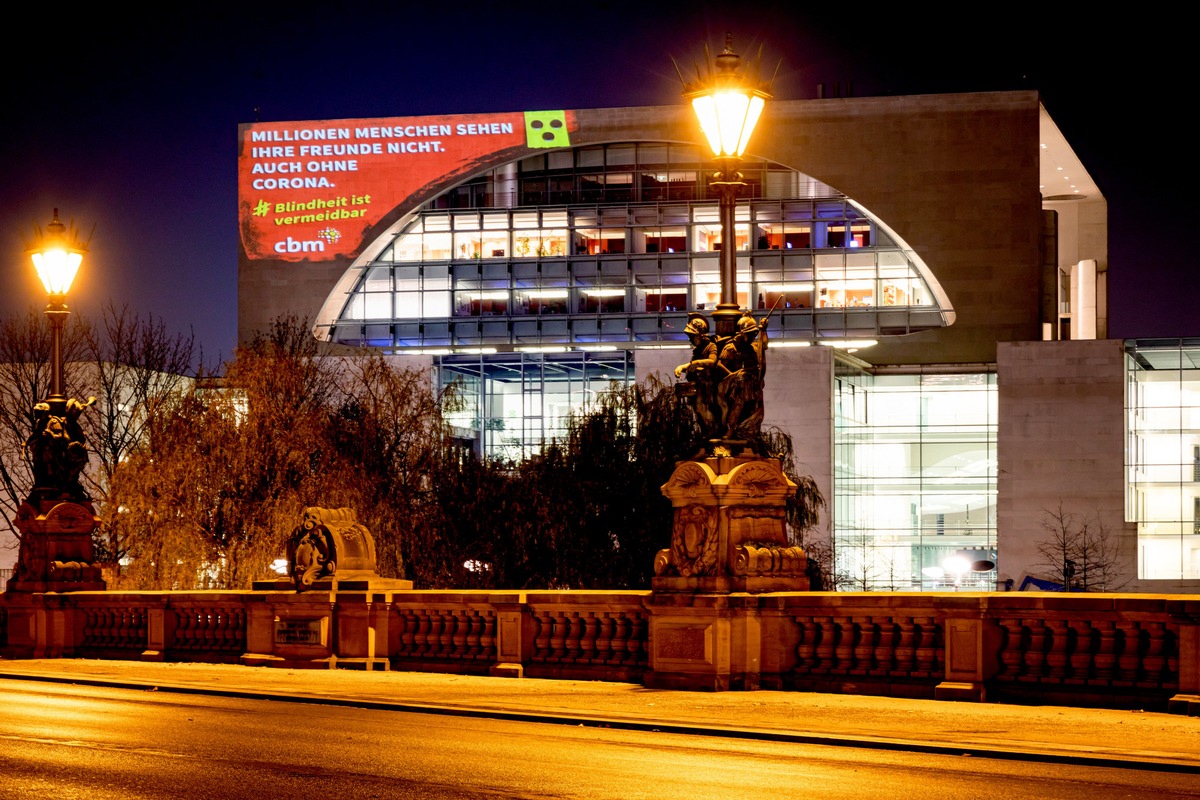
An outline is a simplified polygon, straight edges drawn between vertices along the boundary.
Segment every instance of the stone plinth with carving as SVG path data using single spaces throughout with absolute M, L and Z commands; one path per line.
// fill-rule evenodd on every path
M 808 589 L 807 558 L 802 548 L 788 544 L 786 526 L 786 501 L 797 490 L 776 459 L 745 457 L 737 458 L 715 458 L 681 463 L 661 490 L 675 508 L 671 544 L 655 557 L 653 587 L 656 592 L 748 592 L 803 591 Z
M 6 588 L 6 592 L 55 592 L 104 590 L 107 586 L 102 578 L 100 566 L 94 563 L 92 535 L 99 523 L 90 502 L 41 497 L 36 493 L 19 507 L 15 524 L 22 536 L 18 562 Z

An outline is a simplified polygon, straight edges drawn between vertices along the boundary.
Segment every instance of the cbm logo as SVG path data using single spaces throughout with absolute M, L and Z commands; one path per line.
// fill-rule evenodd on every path
M 274 247 L 274 251 L 278 253 L 293 253 L 324 252 L 325 248 L 325 242 L 320 240 L 298 241 L 289 236 L 286 240 L 275 243 Z

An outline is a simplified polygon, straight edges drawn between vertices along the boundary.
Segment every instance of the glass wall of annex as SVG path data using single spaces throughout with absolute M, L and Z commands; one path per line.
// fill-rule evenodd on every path
M 560 344 L 683 342 L 687 311 L 712 309 L 719 297 L 719 251 L 722 246 L 717 203 L 696 148 L 690 146 L 638 143 L 553 151 L 495 169 L 443 193 L 420 209 L 373 262 L 363 267 L 329 330 L 330 341 L 395 349 Z M 738 301 L 743 307 L 774 312 L 772 337 L 809 341 L 841 337 L 860 339 L 943 326 L 944 317 L 911 252 L 850 199 L 802 174 L 765 161 L 747 161 L 742 168 L 747 185 L 738 206 L 734 246 L 738 251 Z
M 462 439 L 471 441 L 476 452 L 493 459 L 517 461 L 536 454 L 548 440 L 565 437 L 569 413 L 586 406 L 589 400 L 614 385 L 624 385 L 633 382 L 633 364 L 628 350 L 572 353 L 495 353 L 445 356 L 439 359 L 438 376 L 441 389 L 453 385 L 462 399 L 461 407 L 448 418 Z
M 1127 363 L 1127 519 L 1137 523 L 1139 574 L 1140 579 L 1200 579 L 1200 339 L 1174 339 L 1166 340 L 1133 340 L 1126 343 Z
M 836 568 L 842 589 L 869 591 L 950 590 L 995 590 L 997 393 L 995 374 L 909 375 L 875 375 L 840 365 L 835 376 L 834 483 L 833 515 Z

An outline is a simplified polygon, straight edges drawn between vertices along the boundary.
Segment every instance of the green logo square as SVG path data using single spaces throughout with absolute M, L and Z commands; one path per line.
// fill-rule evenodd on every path
M 554 148 L 570 146 L 569 134 L 566 123 L 565 112 L 561 110 L 549 111 L 524 112 L 527 137 L 527 146 L 531 148 Z

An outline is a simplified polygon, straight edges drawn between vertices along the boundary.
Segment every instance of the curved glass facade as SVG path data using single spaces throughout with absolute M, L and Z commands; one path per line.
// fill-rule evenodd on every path
M 356 266 L 328 300 L 319 330 L 333 342 L 396 349 L 495 347 L 504 351 L 545 345 L 648 344 L 683 341 L 687 311 L 712 309 L 720 296 L 718 254 L 723 245 L 717 206 L 696 148 L 690 146 L 640 143 L 579 148 L 540 155 L 500 167 L 451 189 L 415 212 L 372 260 Z M 738 300 L 743 307 L 775 312 L 773 338 L 801 342 L 904 334 L 946 324 L 948 309 L 937 302 L 933 278 L 906 245 L 850 199 L 800 173 L 763 161 L 747 161 L 742 168 L 746 185 L 738 204 L 734 246 L 738 252 Z

